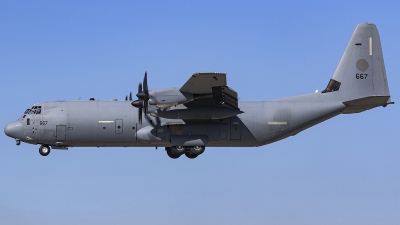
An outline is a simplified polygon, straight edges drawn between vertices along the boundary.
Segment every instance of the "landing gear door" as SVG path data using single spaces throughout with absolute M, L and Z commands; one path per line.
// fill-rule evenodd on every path
M 66 125 L 57 125 L 56 128 L 56 137 L 57 135 L 56 140 L 59 141 L 66 141 Z
M 241 140 L 241 129 L 242 123 L 240 119 L 236 118 L 231 118 L 230 129 L 230 139 L 233 140 Z

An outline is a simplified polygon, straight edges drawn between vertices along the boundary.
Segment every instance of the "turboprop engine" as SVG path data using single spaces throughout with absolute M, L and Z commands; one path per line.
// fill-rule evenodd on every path
M 133 101 L 131 104 L 138 109 L 138 118 L 140 125 L 142 122 L 143 113 L 146 114 L 150 113 L 152 116 L 170 119 L 222 119 L 234 116 L 243 113 L 238 106 L 238 97 L 237 93 L 226 85 L 226 74 L 214 73 L 196 73 L 180 88 L 170 88 L 149 90 L 147 82 L 147 72 L 145 72 L 143 83 L 139 83 L 137 96 L 138 100 Z M 129 100 L 132 102 L 132 95 L 130 94 Z M 125 99 L 128 100 L 128 95 Z

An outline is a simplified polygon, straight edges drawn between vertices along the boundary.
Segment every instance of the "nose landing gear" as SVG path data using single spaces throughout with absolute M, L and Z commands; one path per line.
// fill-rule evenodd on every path
M 47 145 L 41 145 L 41 147 L 39 149 L 39 153 L 43 156 L 47 156 L 50 152 L 50 147 Z

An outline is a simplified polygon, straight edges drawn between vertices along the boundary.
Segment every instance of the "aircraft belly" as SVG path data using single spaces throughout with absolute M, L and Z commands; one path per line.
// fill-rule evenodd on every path
M 137 132 L 137 139 L 141 142 L 152 144 L 162 144 L 170 146 L 173 140 L 187 140 L 183 142 L 189 142 L 195 139 L 200 136 L 205 138 L 206 141 L 203 143 L 208 143 L 219 142 L 228 140 L 228 124 L 222 121 L 214 122 L 201 122 L 197 121 L 184 124 L 169 124 L 156 126 L 150 125 L 145 127 L 141 129 Z M 177 141 L 177 143 L 181 141 Z

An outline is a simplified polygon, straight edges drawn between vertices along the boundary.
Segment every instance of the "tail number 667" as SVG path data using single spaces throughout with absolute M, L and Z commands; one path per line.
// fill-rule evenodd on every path
M 368 74 L 361 74 L 357 73 L 356 75 L 356 79 L 367 79 Z

